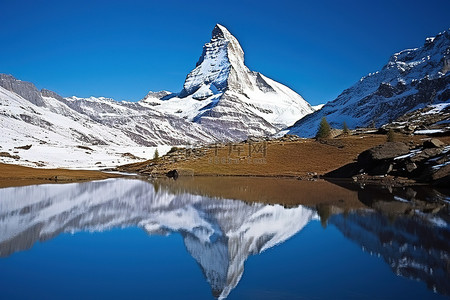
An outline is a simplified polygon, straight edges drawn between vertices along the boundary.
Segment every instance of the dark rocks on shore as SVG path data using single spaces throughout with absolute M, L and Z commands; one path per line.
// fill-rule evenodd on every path
M 358 156 L 357 161 L 358 165 L 367 173 L 371 175 L 382 175 L 388 173 L 392 170 L 392 159 L 399 156 L 404 155 L 409 153 L 409 148 L 406 144 L 398 142 L 387 142 L 387 143 L 377 146 L 363 152 Z
M 372 177 L 386 177 L 395 178 L 399 177 L 409 179 L 418 182 L 431 183 L 439 186 L 446 187 L 450 186 L 450 147 L 437 139 L 432 139 L 424 142 L 422 147 L 410 150 L 408 146 L 402 143 L 394 142 L 389 142 L 372 148 L 363 152 L 358 156 L 357 161 L 343 166 L 324 175 L 324 177 L 333 178 L 352 178 L 356 181 L 375 179 Z
M 428 140 L 423 143 L 423 147 L 426 148 L 437 148 L 444 147 L 445 145 L 443 142 L 438 139 L 434 138 L 433 138 L 429 140 Z

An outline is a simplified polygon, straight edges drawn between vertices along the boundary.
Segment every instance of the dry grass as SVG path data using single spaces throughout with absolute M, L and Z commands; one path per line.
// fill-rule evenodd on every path
M 75 170 L 59 169 L 39 169 L 7 164 L 0 163 L 0 188 L 15 186 L 22 186 L 34 184 L 51 183 L 61 183 L 97 180 L 118 177 L 121 175 L 105 173 L 98 171 Z
M 367 149 L 386 142 L 386 135 L 368 135 L 364 136 L 349 136 L 320 142 L 310 139 L 293 142 L 284 142 L 276 141 L 267 143 L 267 150 L 265 158 L 261 153 L 254 154 L 249 164 L 248 149 L 248 144 L 238 144 L 243 151 L 238 155 L 237 151 L 231 151 L 227 145 L 217 149 L 209 149 L 205 156 L 162 165 L 159 170 L 160 174 L 172 169 L 183 170 L 190 170 L 194 175 L 213 176 L 305 176 L 311 173 L 323 174 L 355 160 L 358 154 Z M 420 144 L 424 136 L 397 136 L 395 140 L 409 143 Z M 131 165 L 127 170 L 138 170 L 148 164 L 148 162 Z

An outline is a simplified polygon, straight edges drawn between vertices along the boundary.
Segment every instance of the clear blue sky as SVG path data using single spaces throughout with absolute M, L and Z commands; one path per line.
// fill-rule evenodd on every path
M 33 82 L 40 88 L 48 88 L 64 96 L 101 96 L 138 101 L 150 90 L 180 91 L 186 75 L 192 70 L 202 51 L 202 45 L 209 40 L 214 24 L 220 23 L 227 27 L 239 40 L 245 52 L 246 63 L 250 68 L 291 87 L 313 105 L 331 100 L 366 74 L 380 69 L 395 51 L 421 46 L 427 36 L 432 36 L 450 27 L 450 0 L 408 1 L 282 1 L 233 1 L 14 1 L 0 0 L 0 72 L 11 74 L 20 79 Z

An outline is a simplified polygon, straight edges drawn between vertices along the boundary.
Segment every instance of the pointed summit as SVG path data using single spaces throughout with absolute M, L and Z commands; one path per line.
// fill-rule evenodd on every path
M 231 34 L 227 28 L 222 25 L 218 24 L 217 23 L 212 32 L 212 37 L 211 42 L 215 41 L 220 39 L 228 41 L 234 54 L 235 54 L 239 55 L 242 61 L 243 64 L 244 60 L 244 53 L 237 39 Z
M 232 37 L 234 38 L 228 30 L 227 28 L 222 25 L 218 24 L 216 24 L 212 32 L 212 39 L 222 38 L 227 39 L 231 36 Z
M 195 99 L 201 100 L 218 93 L 225 91 L 231 85 L 236 87 L 242 90 L 242 84 L 247 85 L 251 85 L 248 75 L 249 70 L 244 64 L 244 53 L 237 39 L 222 25 L 216 24 L 212 32 L 212 37 L 210 41 L 203 46 L 203 52 L 194 70 L 189 73 L 186 79 L 180 96 L 185 97 L 192 94 Z
M 162 111 L 171 113 L 201 125 L 205 129 L 213 133 L 214 137 L 220 140 L 243 140 L 250 136 L 272 135 L 278 130 L 293 125 L 296 120 L 314 111 L 310 105 L 296 92 L 258 72 L 251 71 L 245 64 L 244 57 L 244 52 L 236 37 L 232 35 L 228 29 L 220 24 L 216 24 L 213 28 L 210 41 L 204 44 L 202 53 L 194 69 L 187 75 L 181 92 L 167 96 L 160 100 L 157 107 Z

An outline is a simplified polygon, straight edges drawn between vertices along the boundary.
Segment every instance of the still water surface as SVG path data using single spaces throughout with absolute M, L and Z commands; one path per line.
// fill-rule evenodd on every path
M 439 192 L 423 189 L 382 190 L 338 185 L 326 182 L 303 182 L 291 179 L 249 178 L 184 178 L 176 181 L 166 180 L 154 182 L 124 179 L 115 179 L 85 183 L 41 185 L 0 189 L 0 299 L 215 299 L 446 299 L 450 294 L 450 221 L 447 196 Z

